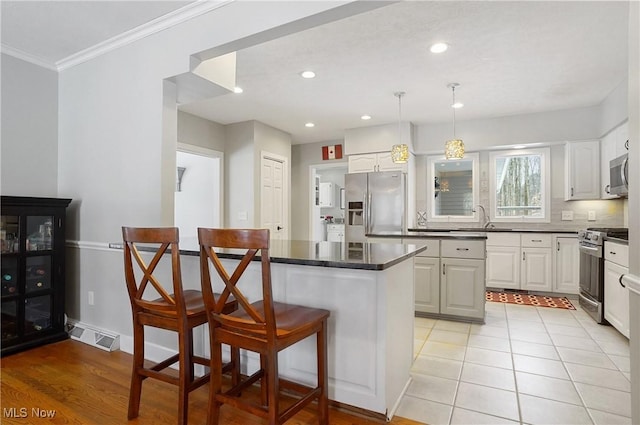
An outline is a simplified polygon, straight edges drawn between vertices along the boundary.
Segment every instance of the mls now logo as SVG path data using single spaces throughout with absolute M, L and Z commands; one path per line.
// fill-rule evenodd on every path
M 56 410 L 50 410 L 38 408 L 34 408 L 28 409 L 23 407 L 21 408 L 11 407 L 13 408 L 3 408 L 3 417 L 8 418 L 25 418 L 29 416 L 39 418 L 53 418 L 56 414 Z

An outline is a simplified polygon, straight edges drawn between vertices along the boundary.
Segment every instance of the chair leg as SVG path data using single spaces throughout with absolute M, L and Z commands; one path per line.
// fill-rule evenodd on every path
M 219 421 L 221 403 L 217 400 L 216 396 L 222 392 L 222 348 L 220 343 L 212 342 L 211 345 L 210 370 L 210 381 L 207 416 L 207 425 L 218 425 Z M 237 350 L 236 348 L 232 348 L 232 356 L 233 354 L 233 350 Z M 213 342 L 213 331 L 211 337 Z
M 266 376 L 263 381 L 266 379 L 267 383 L 268 401 L 268 421 L 269 425 L 280 425 L 279 414 L 279 405 L 278 401 L 279 397 L 278 361 L 278 354 L 276 350 L 273 350 L 266 355 L 266 368 L 265 370 Z
M 178 425 L 186 425 L 188 422 L 188 406 L 189 388 L 190 384 L 193 380 L 194 372 L 194 365 L 192 360 L 193 356 L 193 331 L 184 329 L 178 333 L 179 345 L 179 370 L 178 413 Z
M 137 372 L 144 367 L 144 326 L 136 323 L 134 317 L 133 332 L 134 345 L 133 350 L 133 363 L 132 367 L 130 391 L 128 411 L 128 419 L 132 419 L 138 417 L 141 395 L 143 377 Z
M 232 368 L 232 373 L 231 371 L 232 379 L 232 386 L 239 384 L 240 380 L 240 359 L 239 348 L 230 345 L 230 349 Z
M 268 389 L 269 387 L 267 377 L 268 376 L 264 376 L 260 379 L 261 393 L 261 406 L 268 406 Z M 267 365 L 266 356 L 260 353 L 260 367 L 264 374 L 266 375 L 267 371 Z
M 327 324 L 327 320 L 323 320 L 321 329 L 317 334 L 317 369 L 318 385 L 321 389 L 318 401 L 318 405 L 319 425 L 328 425 L 328 371 L 327 367 L 328 361 L 327 338 L 326 332 Z

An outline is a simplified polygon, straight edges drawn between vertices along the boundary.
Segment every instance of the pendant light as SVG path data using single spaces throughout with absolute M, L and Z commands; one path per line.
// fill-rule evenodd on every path
M 398 144 L 392 145 L 391 156 L 393 163 L 407 163 L 409 156 L 408 145 L 403 143 L 402 142 L 402 131 L 401 122 L 402 118 L 401 111 L 401 100 L 403 95 L 404 97 L 405 92 L 400 91 L 393 94 L 398 98 L 399 111 L 398 128 Z
M 453 139 L 447 141 L 445 147 L 445 155 L 446 159 L 462 159 L 464 155 L 465 150 L 463 141 L 461 139 L 457 139 L 455 135 L 455 113 L 456 107 L 453 105 L 456 105 L 455 96 L 455 88 L 460 85 L 457 83 L 452 83 L 447 86 L 452 89 L 453 97 L 452 107 L 453 111 Z

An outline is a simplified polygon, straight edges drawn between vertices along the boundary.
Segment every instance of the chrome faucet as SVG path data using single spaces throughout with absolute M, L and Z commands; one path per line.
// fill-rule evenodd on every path
M 493 228 L 494 226 L 487 218 L 487 216 L 485 208 L 481 205 L 477 205 L 482 211 L 483 216 L 482 217 L 482 228 L 485 229 L 489 228 Z M 472 212 L 476 212 L 475 208 Z

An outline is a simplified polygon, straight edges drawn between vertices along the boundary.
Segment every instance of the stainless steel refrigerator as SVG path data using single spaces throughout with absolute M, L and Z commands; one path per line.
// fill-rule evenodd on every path
M 345 195 L 346 199 L 345 236 L 346 242 L 366 242 L 366 235 L 378 234 L 383 235 L 395 234 L 400 235 L 406 231 L 407 222 L 406 209 L 407 197 L 406 178 L 405 174 L 399 171 L 384 172 L 358 173 L 345 174 Z

